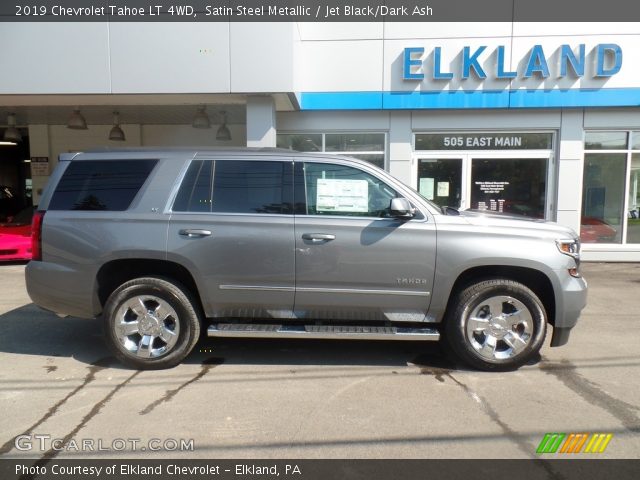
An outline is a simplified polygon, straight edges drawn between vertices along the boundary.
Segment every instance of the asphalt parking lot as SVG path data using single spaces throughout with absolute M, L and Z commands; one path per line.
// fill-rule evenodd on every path
M 436 344 L 405 342 L 203 339 L 184 364 L 171 370 L 147 372 L 130 371 L 116 363 L 102 343 L 99 320 L 61 319 L 32 305 L 24 288 L 24 265 L 0 265 L 0 420 L 0 454 L 9 458 L 248 458 L 536 458 L 536 449 L 546 432 L 600 432 L 614 434 L 601 458 L 640 458 L 640 264 L 585 264 L 583 271 L 590 285 L 589 303 L 567 347 L 550 349 L 548 336 L 539 361 L 511 373 L 479 373 L 448 364 Z M 77 448 L 52 448 L 54 440 Z M 14 438 L 22 434 L 20 448 L 16 448 Z

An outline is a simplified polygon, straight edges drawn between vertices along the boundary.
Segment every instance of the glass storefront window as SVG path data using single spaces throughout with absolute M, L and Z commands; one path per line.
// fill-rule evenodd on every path
M 584 166 L 581 229 L 581 238 L 584 243 L 621 243 L 622 237 L 622 228 L 625 191 L 625 176 L 627 157 L 627 153 L 586 153 Z
M 352 133 L 350 134 L 326 134 L 325 139 L 325 152 L 339 152 L 362 151 L 372 152 L 373 151 L 384 151 L 385 134 L 366 134 Z
M 640 243 L 640 154 L 636 153 L 632 155 L 630 175 L 628 209 L 629 207 L 626 242 L 629 243 Z
M 322 151 L 322 134 L 277 134 L 277 147 L 304 152 L 315 152 Z
M 277 133 L 277 147 L 306 152 L 313 151 L 354 157 L 371 163 L 383 169 L 385 169 L 386 133 L 350 133 Z
M 601 132 L 593 131 L 585 133 L 585 150 L 622 150 L 627 149 L 628 141 L 628 132 L 612 131 Z
M 633 132 L 632 133 L 632 144 L 631 148 L 634 150 L 640 150 L 640 131 L 635 131 Z

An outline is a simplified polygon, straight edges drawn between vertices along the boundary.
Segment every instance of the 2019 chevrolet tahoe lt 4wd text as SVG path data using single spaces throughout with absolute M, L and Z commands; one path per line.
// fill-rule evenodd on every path
M 451 353 L 470 366 L 485 370 L 513 370 L 530 360 L 542 347 L 548 323 L 554 327 L 550 346 L 564 345 L 586 302 L 587 286 L 579 271 L 579 241 L 573 230 L 548 222 L 440 208 L 375 166 L 352 158 L 269 149 L 205 150 L 134 149 L 63 154 L 46 188 L 33 221 L 33 259 L 26 268 L 27 291 L 37 305 L 60 314 L 86 318 L 102 316 L 107 345 L 122 362 L 137 369 L 174 367 L 190 353 L 204 328 L 209 336 L 426 340 L 443 340 Z

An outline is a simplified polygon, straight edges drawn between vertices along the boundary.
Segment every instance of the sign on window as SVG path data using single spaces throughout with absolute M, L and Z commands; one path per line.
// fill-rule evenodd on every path
M 324 179 L 317 179 L 317 187 L 316 212 L 360 212 L 364 213 L 368 212 L 368 182 L 364 180 Z

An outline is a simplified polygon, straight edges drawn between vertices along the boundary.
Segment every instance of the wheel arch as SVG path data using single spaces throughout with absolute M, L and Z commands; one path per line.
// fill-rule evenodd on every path
M 166 260 L 133 258 L 111 260 L 100 267 L 96 275 L 96 293 L 100 311 L 102 311 L 110 295 L 121 285 L 130 280 L 141 277 L 164 277 L 178 282 L 191 292 L 201 312 L 205 311 L 203 307 L 197 284 L 194 278 L 187 268 L 177 263 Z
M 533 291 L 543 304 L 547 318 L 547 322 L 553 325 L 555 324 L 556 304 L 555 294 L 552 282 L 548 276 L 543 272 L 532 268 L 506 265 L 488 265 L 473 267 L 461 272 L 453 284 L 446 309 L 445 314 L 450 311 L 457 292 L 461 291 L 472 284 L 485 280 L 500 278 L 516 281 L 523 284 Z

